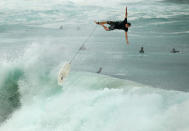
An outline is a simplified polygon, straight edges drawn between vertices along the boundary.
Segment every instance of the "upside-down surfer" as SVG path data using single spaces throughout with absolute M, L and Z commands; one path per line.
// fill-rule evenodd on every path
M 95 20 L 95 23 L 101 25 L 106 31 L 110 31 L 115 29 L 124 30 L 125 32 L 125 36 L 127 44 L 129 44 L 128 40 L 128 36 L 127 33 L 128 29 L 131 25 L 131 23 L 128 23 L 127 20 L 127 8 L 126 6 L 125 19 L 122 21 L 111 21 L 97 22 Z M 111 26 L 108 27 L 103 24 L 108 24 Z

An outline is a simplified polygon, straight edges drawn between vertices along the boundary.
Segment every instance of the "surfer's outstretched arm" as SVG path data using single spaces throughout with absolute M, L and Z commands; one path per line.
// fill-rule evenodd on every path
M 125 34 L 126 43 L 129 44 L 128 40 L 128 36 L 126 31 Z
M 127 18 L 127 5 L 126 7 L 125 18 Z

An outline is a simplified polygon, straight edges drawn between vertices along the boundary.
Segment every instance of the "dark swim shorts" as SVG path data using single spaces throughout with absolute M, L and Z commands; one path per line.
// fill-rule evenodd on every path
M 117 23 L 118 22 L 108 21 L 107 20 L 107 24 L 111 25 L 107 28 L 109 28 L 109 30 L 113 30 L 117 28 L 115 28 Z
M 107 24 L 111 25 L 107 28 L 109 28 L 109 31 L 116 29 L 123 30 L 126 32 L 128 31 L 128 28 L 124 26 L 126 25 L 124 24 L 127 24 L 127 18 L 126 18 L 122 21 L 107 21 Z

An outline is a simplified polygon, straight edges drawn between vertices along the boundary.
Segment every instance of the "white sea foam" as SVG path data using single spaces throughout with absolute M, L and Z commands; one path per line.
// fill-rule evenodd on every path
M 188 122 L 189 108 L 189 94 L 187 93 L 175 91 L 169 91 L 147 87 L 143 85 L 132 82 L 89 73 L 84 73 L 80 72 L 76 73 L 72 72 L 72 73 L 68 80 L 64 86 L 62 92 L 48 97 L 36 97 L 31 103 L 23 102 L 21 108 L 16 111 L 9 120 L 4 123 L 0 129 L 3 130 L 26 130 L 30 131 L 37 130 L 42 130 L 46 131 L 55 130 L 59 131 L 64 130 L 72 131 L 74 130 L 87 131 L 89 130 L 94 131 L 98 130 L 105 131 L 113 131 L 118 130 L 123 131 L 128 130 L 139 131 L 137 130 L 154 131 L 177 131 L 189 129 Z M 28 84 L 24 86 L 27 88 Z M 53 87 L 47 87 L 48 88 L 55 88 Z

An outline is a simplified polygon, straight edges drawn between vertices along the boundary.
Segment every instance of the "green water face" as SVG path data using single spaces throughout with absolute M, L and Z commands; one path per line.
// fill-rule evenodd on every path
M 7 72 L 7 73 L 3 75 L 1 71 L 1 76 L 4 76 L 5 79 L 0 83 L 0 106 L 1 104 L 0 113 L 0 123 L 1 123 L 9 117 L 10 117 L 11 113 L 20 106 L 20 96 L 18 82 L 21 77 L 22 77 L 23 73 L 20 69 L 12 69 Z

